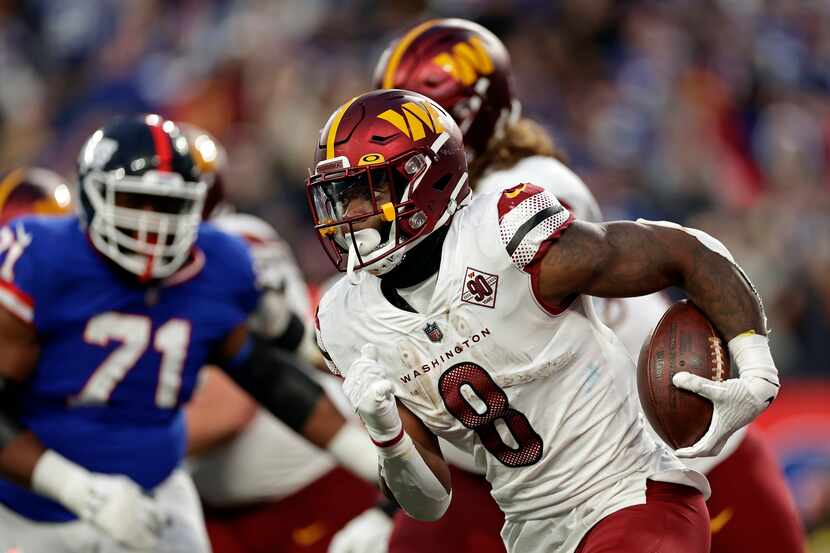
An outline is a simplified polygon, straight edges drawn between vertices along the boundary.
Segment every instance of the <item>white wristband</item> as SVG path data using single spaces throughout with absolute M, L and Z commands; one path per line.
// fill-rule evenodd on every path
M 402 508 L 412 517 L 421 520 L 434 521 L 444 515 L 451 501 L 451 493 L 446 490 L 427 464 L 409 436 L 405 432 L 398 442 L 388 448 L 378 448 L 384 479 Z
M 33 490 L 60 503 L 79 517 L 83 517 L 83 499 L 86 495 L 82 492 L 88 485 L 90 475 L 89 471 L 52 450 L 47 450 L 40 457 L 33 471 L 31 481 Z
M 388 445 L 381 446 L 376 443 L 378 456 L 381 459 L 389 459 L 399 457 L 409 453 L 411 450 L 420 455 L 415 448 L 414 443 L 407 433 L 402 429 L 398 439 L 388 442 Z
M 774 374 L 776 384 L 778 373 L 770 351 L 767 336 L 748 332 L 737 336 L 728 342 L 728 348 L 736 364 L 739 375 L 760 376 L 768 377 Z

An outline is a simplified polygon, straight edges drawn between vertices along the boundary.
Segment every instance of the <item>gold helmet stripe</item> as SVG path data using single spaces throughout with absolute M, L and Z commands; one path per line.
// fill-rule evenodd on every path
M 334 147 L 337 130 L 342 119 L 348 109 L 357 98 L 356 96 L 348 102 L 341 106 L 337 112 L 333 120 L 327 137 L 326 146 L 326 160 L 334 158 Z
M 394 76 L 403 55 L 414 40 L 423 33 L 432 27 L 441 22 L 441 20 L 429 20 L 415 27 L 406 34 L 398 43 L 389 59 L 383 78 L 382 88 L 394 88 Z

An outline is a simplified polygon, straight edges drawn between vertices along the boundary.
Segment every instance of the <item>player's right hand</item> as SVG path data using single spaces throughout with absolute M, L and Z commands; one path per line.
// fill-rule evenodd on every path
M 120 544 L 136 551 L 155 551 L 163 527 L 166 523 L 166 518 L 159 505 L 142 491 L 138 485 L 126 476 L 94 473 L 52 450 L 48 450 L 41 455 L 34 469 L 31 479 L 33 490 L 57 501 L 81 519 L 91 524 Z
M 370 508 L 352 520 L 335 535 L 328 549 L 328 553 L 387 553 L 389 539 L 393 526 L 392 519 L 378 508 Z
M 352 405 L 364 423 L 371 437 L 376 444 L 390 441 L 398 437 L 402 430 L 402 423 L 398 412 L 394 394 L 394 387 L 391 381 L 386 378 L 386 371 L 377 361 L 377 350 L 373 344 L 365 344 L 361 350 L 361 356 L 351 364 L 347 372 L 343 385 L 344 392 Z
M 686 372 L 678 372 L 673 377 L 674 386 L 699 394 L 713 402 L 714 409 L 709 429 L 699 441 L 691 446 L 674 451 L 678 457 L 691 457 L 718 455 L 734 432 L 750 423 L 768 407 L 776 397 L 780 388 L 778 373 L 769 349 L 767 337 L 750 332 L 734 337 L 728 344 L 730 352 L 738 369 L 739 377 L 717 382 Z

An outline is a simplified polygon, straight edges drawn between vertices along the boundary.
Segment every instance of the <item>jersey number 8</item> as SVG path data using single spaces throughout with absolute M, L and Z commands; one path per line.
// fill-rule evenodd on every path
M 498 386 L 486 370 L 474 363 L 465 362 L 454 365 L 441 375 L 438 382 L 439 392 L 449 412 L 466 427 L 476 431 L 484 447 L 502 463 L 509 467 L 519 467 L 533 465 L 541 459 L 543 448 L 542 439 L 532 427 L 524 414 L 510 407 L 506 393 Z M 497 424 L 500 420 L 515 440 L 517 448 L 507 444 L 500 433 Z M 472 391 L 476 397 L 467 392 L 465 398 L 465 387 Z

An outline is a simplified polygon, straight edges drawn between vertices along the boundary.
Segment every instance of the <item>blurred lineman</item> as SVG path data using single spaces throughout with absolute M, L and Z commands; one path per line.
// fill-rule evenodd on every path
M 29 216 L 13 220 L 0 231 L 0 329 L 3 393 L 0 423 L 0 468 L 8 479 L 0 482 L 0 551 L 99 552 L 210 552 L 198 497 L 189 476 L 179 467 L 187 446 L 183 406 L 193 393 L 199 369 L 208 362 L 223 368 L 233 380 L 288 425 L 315 443 L 327 444 L 332 426 L 328 408 L 320 402 L 321 388 L 304 374 L 296 360 L 248 332 L 247 321 L 262 298 L 245 242 L 200 222 L 207 188 L 176 125 L 156 115 L 116 120 L 90 136 L 79 154 L 79 215 L 59 217 Z
M 521 106 L 515 94 L 509 55 L 500 40 L 481 26 L 463 19 L 426 21 L 392 43 L 381 58 L 374 74 L 377 88 L 402 88 L 428 95 L 451 113 L 464 133 L 472 182 L 478 194 L 497 192 L 521 182 L 535 183 L 554 194 L 578 219 L 595 222 L 602 219 L 597 203 L 583 182 L 564 165 L 549 136 L 537 123 L 521 116 Z M 712 519 L 712 552 L 722 553 L 740 550 L 800 552 L 804 550 L 803 534 L 795 507 L 774 459 L 756 431 L 744 428 L 735 433 L 716 457 L 685 459 L 684 463 L 708 476 L 713 492 L 707 503 Z M 474 510 L 476 517 L 495 520 L 495 503 L 483 501 L 481 491 L 471 492 L 470 501 L 464 501 L 464 488 L 439 524 L 426 524 L 401 515 L 397 516 L 389 550 L 394 553 L 428 550 L 451 539 L 458 550 L 472 550 L 472 544 L 490 543 L 493 552 L 504 549 L 495 545 L 494 529 L 458 524 Z M 603 318 L 634 357 L 670 303 L 661 293 L 634 298 L 598 299 L 596 304 Z M 350 553 L 367 534 L 378 536 L 390 533 L 387 521 L 373 512 L 355 521 L 339 537 L 331 553 Z M 630 372 L 630 386 L 637 386 Z M 482 536 L 489 530 L 492 539 Z M 361 537 L 352 531 L 360 528 Z M 472 481 L 466 475 L 462 482 Z
M 263 409 L 219 369 L 205 368 L 205 379 L 186 408 L 192 474 L 198 491 L 207 507 L 205 516 L 208 533 L 214 553 L 233 553 L 266 551 L 324 553 L 334 533 L 349 520 L 378 500 L 376 453 L 367 435 L 358 424 L 348 424 L 338 410 L 330 409 L 339 422 L 331 427 L 331 437 L 322 451 Z M 222 145 L 205 130 L 185 123 L 180 124 L 189 142 L 194 159 L 209 187 L 204 216 L 215 226 L 246 241 L 251 251 L 262 295 L 257 312 L 250 322 L 252 328 L 282 350 L 303 352 L 307 358 L 319 354 L 305 321 L 310 320 L 309 293 L 289 248 L 272 227 L 257 217 L 236 212 L 225 198 L 227 156 Z M 322 400 L 343 398 L 335 377 L 313 369 L 308 375 L 327 391 Z

